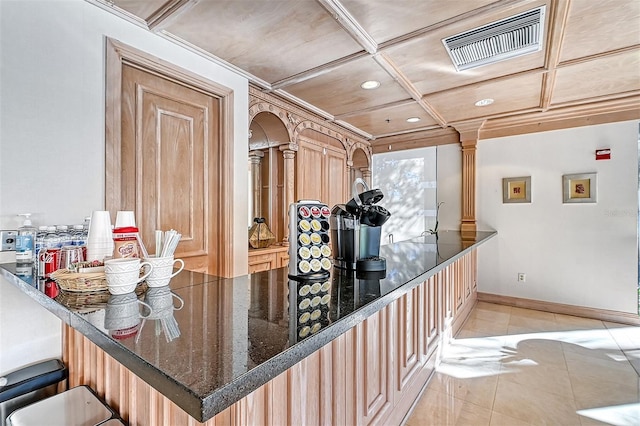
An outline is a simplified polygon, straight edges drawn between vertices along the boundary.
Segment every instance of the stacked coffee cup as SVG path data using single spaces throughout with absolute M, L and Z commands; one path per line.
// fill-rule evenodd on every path
M 110 215 L 109 211 L 94 211 L 92 214 L 87 237 L 86 250 L 86 260 L 91 261 L 101 261 L 112 256 L 114 248 Z

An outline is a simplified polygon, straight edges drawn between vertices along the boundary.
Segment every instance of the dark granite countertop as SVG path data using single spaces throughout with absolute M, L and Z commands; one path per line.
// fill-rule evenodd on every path
M 381 247 L 380 256 L 387 258 L 386 276 L 361 276 L 334 268 L 330 276 L 309 283 L 288 279 L 288 269 L 284 268 L 232 278 L 223 278 L 182 270 L 166 288 L 149 288 L 140 284 L 135 294 L 112 296 L 107 292 L 88 294 L 57 291 L 55 283 L 35 280 L 16 274 L 16 263 L 0 264 L 0 274 L 92 341 L 199 421 L 206 421 L 407 292 L 486 240 L 494 236 L 495 232 L 478 232 L 473 240 L 462 240 L 459 231 L 441 231 L 437 237 L 430 235 Z M 140 320 L 129 313 L 138 309 L 136 299 L 153 307 L 151 317 Z M 140 305 L 140 313 L 148 313 L 147 307 Z

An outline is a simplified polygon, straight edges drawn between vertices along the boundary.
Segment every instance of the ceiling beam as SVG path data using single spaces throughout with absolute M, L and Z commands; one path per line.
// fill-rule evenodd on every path
M 445 127 L 447 126 L 446 121 L 430 103 L 424 99 L 422 95 L 411 82 L 385 53 L 380 53 L 374 56 L 374 60 L 417 102 L 440 126 Z
M 167 26 L 177 18 L 182 13 L 194 6 L 200 0 L 170 0 L 166 2 L 152 14 L 147 19 L 147 25 L 150 30 L 157 31 Z
M 370 54 L 375 54 L 378 50 L 378 44 L 360 25 L 356 20 L 340 2 L 339 0 L 316 0 L 337 22 L 346 32 Z
M 557 0 L 550 3 L 551 10 L 547 35 L 547 42 L 545 58 L 545 68 L 549 71 L 543 77 L 540 105 L 544 112 L 550 107 L 554 89 L 557 69 L 560 59 L 560 54 L 564 39 L 565 29 L 569 16 L 571 0 Z

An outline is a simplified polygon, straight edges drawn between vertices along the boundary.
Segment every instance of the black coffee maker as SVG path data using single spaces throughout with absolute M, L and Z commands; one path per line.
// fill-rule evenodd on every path
M 335 266 L 342 269 L 361 271 L 386 271 L 386 260 L 379 256 L 381 235 L 381 227 L 392 215 L 384 208 L 375 204 L 383 198 L 383 193 L 378 189 L 370 190 L 365 181 L 357 178 L 353 185 L 353 198 L 345 204 L 339 204 L 334 206 L 331 212 L 330 223 L 332 248 Z M 358 189 L 360 185 L 365 189 L 359 194 Z

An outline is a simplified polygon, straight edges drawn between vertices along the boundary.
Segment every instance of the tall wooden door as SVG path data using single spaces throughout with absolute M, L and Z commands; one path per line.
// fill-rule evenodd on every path
M 325 181 L 325 186 L 323 189 L 323 198 L 328 205 L 332 208 L 335 204 L 341 204 L 345 203 L 351 199 L 350 193 L 347 188 L 346 156 L 346 152 L 330 149 L 326 150 L 324 171 L 326 175 Z
M 154 231 L 174 229 L 183 235 L 174 256 L 184 259 L 186 269 L 218 274 L 218 259 L 214 249 L 220 237 L 218 208 L 220 202 L 218 165 L 220 157 L 219 117 L 220 113 L 219 99 L 205 92 L 138 67 L 124 64 L 122 70 L 121 176 L 121 191 L 120 210 L 134 210 L 141 235 L 149 253 L 156 253 Z
M 352 197 L 346 198 L 346 152 L 330 148 L 325 148 L 308 142 L 300 141 L 296 158 L 297 163 L 296 186 L 296 199 L 313 199 L 321 201 L 332 207 L 336 204 L 344 203 Z
M 300 142 L 296 156 L 296 200 L 306 199 L 309 200 L 318 200 L 324 202 L 322 189 L 324 176 L 323 173 L 323 160 L 322 147 L 310 143 Z

